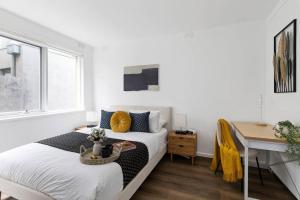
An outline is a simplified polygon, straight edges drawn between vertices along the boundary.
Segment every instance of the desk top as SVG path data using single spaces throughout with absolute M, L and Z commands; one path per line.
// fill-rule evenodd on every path
M 233 125 L 239 132 L 244 138 L 249 139 L 263 141 L 267 141 L 281 143 L 286 143 L 286 141 L 275 136 L 275 131 L 273 130 L 273 126 L 269 124 L 266 126 L 261 126 L 256 124 L 258 123 L 250 122 L 232 122 Z

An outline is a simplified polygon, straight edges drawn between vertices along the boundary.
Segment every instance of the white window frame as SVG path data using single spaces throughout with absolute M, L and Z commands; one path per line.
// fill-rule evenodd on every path
M 56 47 L 55 45 L 49 45 L 45 43 L 36 41 L 33 39 L 29 39 L 6 32 L 0 31 L 0 36 L 4 37 L 24 43 L 38 47 L 41 49 L 40 54 L 40 62 L 41 60 L 40 69 L 40 104 L 38 110 L 26 111 L 27 110 L 22 111 L 0 112 L 0 121 L 5 120 L 18 119 L 35 117 L 49 115 L 64 113 L 70 113 L 75 112 L 84 111 L 85 107 L 84 106 L 84 56 L 80 53 L 78 53 L 72 50 L 64 49 L 60 47 Z M 77 94 L 78 103 L 77 108 L 51 111 L 49 111 L 47 106 L 48 104 L 48 49 L 52 49 L 70 54 L 77 58 L 77 63 L 79 75 L 78 90 L 78 96 Z
M 76 98 L 77 104 L 77 108 L 74 109 L 54 110 L 54 112 L 72 111 L 75 110 L 84 110 L 84 78 L 83 74 L 84 70 L 83 65 L 83 56 L 72 52 L 53 47 L 47 47 L 47 51 L 44 56 L 46 61 L 44 68 L 46 79 L 45 77 L 45 81 L 47 79 L 46 83 L 44 83 L 44 84 L 47 89 L 45 90 L 46 92 L 45 96 L 44 94 L 45 101 L 42 102 L 46 102 L 41 106 L 44 107 L 46 111 L 49 111 L 47 106 L 48 104 L 47 100 L 48 102 L 48 49 L 52 49 L 52 50 L 61 52 L 62 53 L 68 54 L 72 56 L 76 57 L 76 66 L 78 74 L 76 75 L 80 76 L 78 78 L 77 87 L 79 91 L 78 90 Z

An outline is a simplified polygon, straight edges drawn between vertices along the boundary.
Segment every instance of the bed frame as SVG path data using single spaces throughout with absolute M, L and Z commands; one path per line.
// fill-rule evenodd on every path
M 34 190 L 25 186 L 7 180 L 0 177 L 0 199 L 1 197 L 1 192 L 2 192 L 10 196 L 20 200 L 52 200 L 54 199 L 45 194 Z M 125 189 L 118 194 L 115 199 L 118 200 L 129 200 L 141 185 L 155 167 L 166 153 L 166 146 L 160 152 L 156 154 L 138 174 L 126 187 Z M 172 124 L 171 120 L 172 118 L 172 110 L 170 107 L 150 106 L 111 106 L 111 109 L 118 110 L 128 111 L 135 110 L 147 110 L 152 111 L 150 110 L 160 111 L 161 115 L 161 118 L 167 122 L 166 126 L 167 130 L 171 130 Z

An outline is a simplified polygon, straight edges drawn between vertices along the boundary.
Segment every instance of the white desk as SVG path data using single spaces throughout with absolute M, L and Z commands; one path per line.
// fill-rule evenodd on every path
M 244 161 L 244 200 L 253 199 L 248 196 L 248 152 L 249 148 L 252 149 L 267 150 L 267 165 L 269 165 L 270 154 L 269 153 L 270 151 L 285 152 L 287 148 L 287 143 L 283 140 L 278 138 L 274 135 L 275 131 L 273 130 L 273 126 L 269 125 L 265 126 L 259 126 L 252 122 L 232 122 L 237 137 L 244 147 L 244 156 L 245 154 Z

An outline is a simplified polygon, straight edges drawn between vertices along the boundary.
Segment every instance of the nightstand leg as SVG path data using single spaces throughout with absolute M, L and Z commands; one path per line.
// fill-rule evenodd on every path
M 172 162 L 173 162 L 173 153 L 170 153 L 170 157 Z
M 192 157 L 192 165 L 194 165 L 194 158 L 196 157 Z

